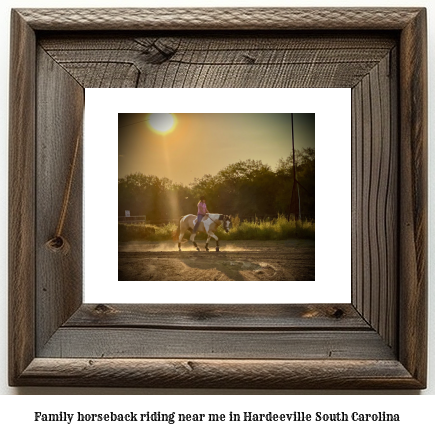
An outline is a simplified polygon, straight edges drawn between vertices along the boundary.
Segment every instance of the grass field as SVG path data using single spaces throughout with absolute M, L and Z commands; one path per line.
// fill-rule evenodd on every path
M 237 216 L 232 219 L 232 223 L 230 231 L 226 233 L 219 227 L 216 234 L 220 240 L 275 240 L 298 239 L 315 239 L 315 224 L 311 221 L 302 221 L 288 220 L 284 217 L 280 216 L 275 219 L 269 220 L 259 220 L 255 222 L 241 221 Z M 142 223 L 134 224 L 126 224 L 118 223 L 118 238 L 119 242 L 137 241 L 157 241 L 178 240 L 178 225 L 171 223 L 161 226 L 151 225 Z M 206 234 L 199 232 L 196 238 L 198 240 L 206 239 Z M 185 238 L 191 234 L 186 233 Z

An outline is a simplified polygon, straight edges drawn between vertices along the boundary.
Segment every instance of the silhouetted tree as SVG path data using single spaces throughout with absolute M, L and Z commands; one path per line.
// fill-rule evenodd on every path
M 255 215 L 260 216 L 283 214 L 288 216 L 293 182 L 293 161 L 291 156 L 279 160 L 275 171 L 269 166 L 257 160 L 240 161 L 229 165 L 213 176 L 208 174 L 194 180 L 189 186 L 175 183 L 168 179 L 136 173 L 127 176 L 118 180 L 118 197 L 119 215 L 123 215 L 125 210 L 130 210 L 132 215 L 147 215 L 147 220 L 166 220 L 175 219 L 183 215 L 196 212 L 196 206 L 200 196 L 204 195 L 207 199 L 207 206 L 210 211 L 238 215 L 244 218 Z M 314 149 L 308 148 L 296 152 L 297 179 L 300 184 L 301 208 L 303 217 L 315 218 L 315 156 Z

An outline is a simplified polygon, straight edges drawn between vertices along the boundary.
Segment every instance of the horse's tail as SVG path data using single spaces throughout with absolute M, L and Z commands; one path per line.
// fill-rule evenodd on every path
M 178 226 L 177 224 L 177 229 L 174 234 L 173 238 L 175 241 L 178 240 L 179 236 L 181 232 L 181 221 L 183 217 L 184 216 L 181 216 L 179 222 Z

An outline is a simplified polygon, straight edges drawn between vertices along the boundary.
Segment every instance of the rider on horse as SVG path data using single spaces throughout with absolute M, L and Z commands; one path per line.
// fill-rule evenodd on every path
M 197 204 L 198 208 L 197 217 L 197 221 L 194 227 L 192 235 L 196 233 L 199 227 L 200 223 L 205 215 L 209 213 L 205 201 L 205 197 L 201 195 L 199 203 Z

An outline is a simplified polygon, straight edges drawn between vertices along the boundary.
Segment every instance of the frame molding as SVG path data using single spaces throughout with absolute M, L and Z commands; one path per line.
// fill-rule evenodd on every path
M 420 389 L 426 387 L 427 355 L 427 82 L 426 10 L 422 8 L 397 8 L 219 9 L 25 9 L 12 11 L 11 26 L 10 114 L 9 329 L 9 381 L 12 386 L 190 387 L 296 389 Z M 163 37 L 163 46 L 155 47 L 163 58 L 142 63 L 131 53 L 126 55 L 144 76 L 137 84 L 146 88 L 150 62 L 159 75 L 158 65 L 174 55 L 170 39 L 213 37 L 230 38 L 242 31 L 258 45 L 264 38 L 296 41 L 322 34 L 325 49 L 336 49 L 339 64 L 350 65 L 349 54 L 337 50 L 349 36 L 349 48 L 360 39 L 388 50 L 377 59 L 360 63 L 352 81 L 353 145 L 352 304 L 342 305 L 82 305 L 82 260 L 81 180 L 72 184 L 71 203 L 64 231 L 72 247 L 68 255 L 49 252 L 43 245 L 53 235 L 78 131 L 81 131 L 85 86 L 95 86 L 89 61 L 107 62 L 90 52 L 81 76 L 74 67 L 73 55 L 65 52 L 65 44 L 80 40 L 81 47 L 114 37 L 118 41 L 129 40 L 132 34 Z M 314 86 L 326 85 L 317 63 L 307 60 Z M 105 88 L 117 80 L 109 74 L 97 77 Z M 337 74 L 328 77 L 347 84 L 350 77 Z M 245 87 L 262 78 L 250 78 L 245 71 Z M 81 165 L 76 178 L 81 178 Z

